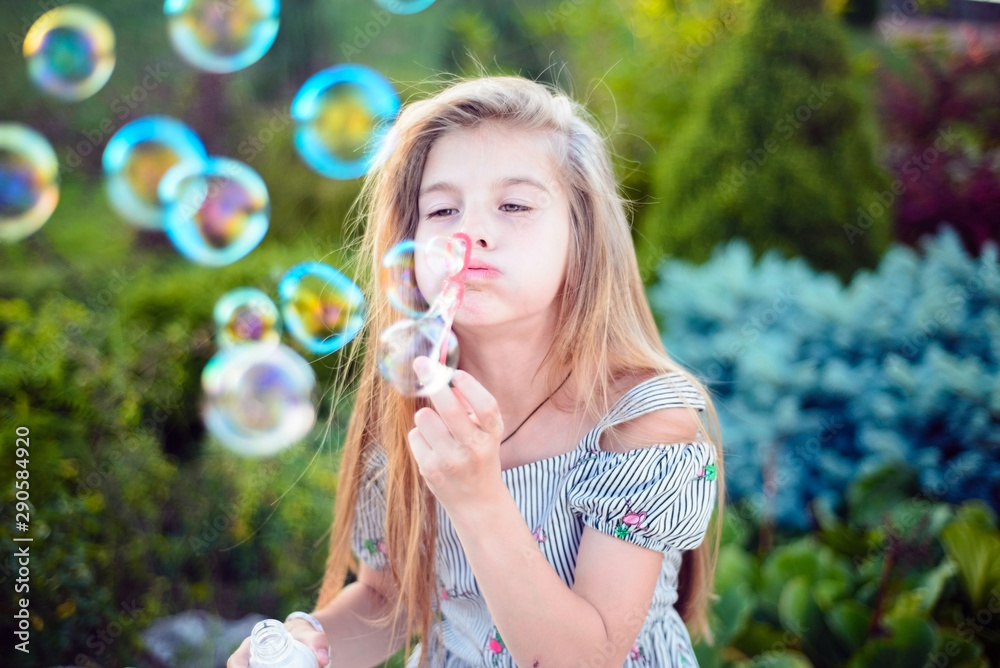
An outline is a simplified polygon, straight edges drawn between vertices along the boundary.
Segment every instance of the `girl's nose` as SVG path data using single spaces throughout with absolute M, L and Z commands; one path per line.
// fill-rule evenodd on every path
M 485 222 L 482 214 L 467 212 L 463 217 L 460 231 L 466 233 L 470 238 L 474 247 L 484 249 L 489 249 L 493 247 L 494 242 L 492 237 L 492 233 Z

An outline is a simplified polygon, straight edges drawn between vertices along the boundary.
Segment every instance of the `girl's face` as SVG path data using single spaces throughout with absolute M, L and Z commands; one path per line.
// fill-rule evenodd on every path
M 544 134 L 486 125 L 474 130 L 454 130 L 437 139 L 429 152 L 423 171 L 419 199 L 419 220 L 415 235 L 417 242 L 425 242 L 436 236 L 448 237 L 457 232 L 467 233 L 473 243 L 469 268 L 463 275 L 466 296 L 455 318 L 455 326 L 472 327 L 521 321 L 543 325 L 553 314 L 552 305 L 562 286 L 569 257 L 571 227 L 569 201 L 557 175 L 549 141 Z M 440 283 L 417 255 L 416 276 L 419 289 L 431 301 L 440 292 Z

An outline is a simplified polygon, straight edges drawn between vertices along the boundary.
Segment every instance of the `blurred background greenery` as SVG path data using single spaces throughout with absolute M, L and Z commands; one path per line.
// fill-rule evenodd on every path
M 29 85 L 20 48 L 28 26 L 56 1 L 6 0 L 0 21 L 0 121 L 20 121 L 43 133 L 57 150 L 62 175 L 59 207 L 41 230 L 20 242 L 0 246 L 0 408 L 3 480 L 14 479 L 14 426 L 32 429 L 32 656 L 2 649 L 5 666 L 159 666 L 171 663 L 143 641 L 152 621 L 198 609 L 232 621 L 252 612 L 275 618 L 313 605 L 322 579 L 345 413 L 273 459 L 238 459 L 207 436 L 198 413 L 201 370 L 215 351 L 212 306 L 231 287 L 253 286 L 273 295 L 278 278 L 295 262 L 313 259 L 344 267 L 350 235 L 344 224 L 361 182 L 327 180 L 310 171 L 293 151 L 289 102 L 309 75 L 338 62 L 373 66 L 393 82 L 405 102 L 431 93 L 440 74 L 514 73 L 558 84 L 587 106 L 613 144 L 622 191 L 631 201 L 636 250 L 668 351 L 706 381 L 718 398 L 731 487 L 713 623 L 720 642 L 697 647 L 701 666 L 1000 666 L 1000 531 L 1000 270 L 1000 5 L 982 2 L 838 0 L 585 0 L 438 2 L 414 16 L 385 15 L 372 0 L 286 2 L 276 43 L 260 61 L 228 76 L 198 72 L 173 53 L 159 8 L 120 0 L 89 2 L 115 26 L 118 62 L 109 83 L 91 99 L 58 104 Z M 261 246 L 230 266 L 211 269 L 189 263 L 160 233 L 138 231 L 114 215 L 103 192 L 99 158 L 111 133 L 136 118 L 155 113 L 181 118 L 198 132 L 210 153 L 246 161 L 265 178 L 272 201 L 271 226 Z M 4 551 L 1 629 L 12 638 L 16 565 Z M 0 539 L 12 546 L 14 486 L 4 484 Z M 321 388 L 329 388 L 338 361 L 312 358 Z M 318 399 L 321 422 L 335 404 L 325 390 Z M 212 665 L 211 653 L 198 660 L 173 658 L 174 665 Z

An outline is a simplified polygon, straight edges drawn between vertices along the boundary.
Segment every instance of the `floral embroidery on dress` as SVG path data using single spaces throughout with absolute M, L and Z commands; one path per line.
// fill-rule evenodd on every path
M 547 536 L 544 531 L 541 527 L 537 527 L 533 532 L 532 530 L 532 535 L 537 542 L 541 543 L 547 541 Z
M 495 632 L 495 636 L 488 639 L 488 648 L 494 653 L 492 657 L 492 663 L 494 666 L 498 665 L 499 659 L 499 655 L 507 649 L 501 638 L 499 631 L 494 626 Z
M 711 464 L 702 468 L 699 473 L 696 477 L 697 480 L 704 479 L 711 481 L 715 479 L 717 473 L 715 464 Z
M 649 659 L 645 655 L 643 648 L 636 641 L 632 646 L 629 653 L 628 658 L 645 665 L 650 665 Z
M 648 514 L 645 512 L 636 512 L 631 509 L 630 500 L 626 499 L 626 504 L 628 511 L 618 523 L 615 529 L 615 536 L 623 539 L 629 536 L 633 528 L 642 529 L 649 528 L 641 524 Z
M 689 660 L 690 655 L 690 650 L 682 644 L 678 643 L 677 645 L 678 655 L 681 661 L 681 665 L 686 666 L 692 665 L 692 664 Z M 693 665 L 698 665 L 695 662 Z
M 365 540 L 364 546 L 372 556 L 377 552 L 380 552 L 387 557 L 388 557 L 387 549 L 383 540 L 380 537 L 378 540 L 370 539 Z

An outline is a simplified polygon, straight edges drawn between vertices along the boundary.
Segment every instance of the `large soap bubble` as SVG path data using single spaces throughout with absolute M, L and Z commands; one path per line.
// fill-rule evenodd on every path
M 203 399 L 202 414 L 206 427 L 213 436 L 236 453 L 246 456 L 268 456 L 286 448 L 305 437 L 315 423 L 316 411 L 311 399 L 316 379 L 311 366 L 293 350 L 283 344 L 247 343 L 221 349 L 206 365 L 202 374 Z
M 380 285 L 393 307 L 413 318 L 426 314 L 436 294 L 424 296 L 418 287 L 415 264 L 417 256 L 421 256 L 422 265 L 429 273 L 428 282 L 436 286 L 441 286 L 452 276 L 460 272 L 465 262 L 465 256 L 470 250 L 469 246 L 453 238 L 437 237 L 429 242 L 420 244 L 413 240 L 405 240 L 397 244 L 386 253 L 382 260 L 380 268 Z
M 413 14 L 421 11 L 433 4 L 435 0 L 375 0 L 378 5 L 390 12 L 403 15 L 408 14 Z
M 296 124 L 294 141 L 297 151 L 308 166 L 323 176 L 338 179 L 353 179 L 366 174 L 374 164 L 374 159 L 400 108 L 400 101 L 394 88 L 381 74 L 368 67 L 352 64 L 342 64 L 324 70 L 312 76 L 300 89 L 291 103 L 290 113 Z
M 215 156 L 204 162 L 181 162 L 167 171 L 160 183 L 158 193 L 165 206 L 164 230 L 180 252 L 191 260 L 202 264 L 216 266 L 229 264 L 245 256 L 258 245 L 265 235 L 269 225 L 270 201 L 264 180 L 252 169 L 240 161 Z
M 280 342 L 281 332 L 280 314 L 276 305 L 264 292 L 255 288 L 241 287 L 230 291 L 223 295 L 216 303 L 213 314 L 217 329 L 217 339 L 220 346 L 228 346 L 243 343 L 259 342 L 276 344 Z
M 227 73 L 242 69 L 256 62 L 269 50 L 278 32 L 280 4 L 278 0 L 165 0 L 164 13 L 167 17 L 169 37 L 176 52 L 193 66 L 210 72 Z
M 126 124 L 113 135 L 106 146 L 102 159 L 106 180 L 106 191 L 113 209 L 127 221 L 139 227 L 150 229 L 164 229 L 164 206 L 158 194 L 158 185 L 167 171 L 182 161 L 203 162 L 208 158 L 204 145 L 194 131 L 181 121 L 167 116 L 154 115 L 141 118 Z
M 37 231 L 49 219 L 56 207 L 59 198 L 58 175 L 58 161 L 52 146 L 45 137 L 27 126 L 15 123 L 0 123 L 0 241 L 9 242 L 17 241 Z
M 53 9 L 42 15 L 27 31 L 23 44 L 23 52 L 31 80 L 46 93 L 67 101 L 78 101 L 90 97 L 102 88 L 111 76 L 115 65 L 115 37 L 111 26 L 103 16 L 86 6 L 70 4 Z
M 380 373 L 397 391 L 406 396 L 427 396 L 436 392 L 448 384 L 457 368 L 458 358 L 458 341 L 445 319 L 438 317 L 427 317 L 415 319 L 402 319 L 384 330 L 380 336 L 377 352 Z M 428 357 L 432 363 L 426 382 L 420 382 L 413 369 L 413 361 L 420 356 Z
M 306 262 L 296 265 L 288 270 L 279 283 L 278 293 L 286 329 L 296 340 L 313 353 L 322 354 L 332 353 L 350 342 L 362 328 L 365 314 L 365 303 L 363 293 L 355 283 L 331 266 L 317 262 Z

